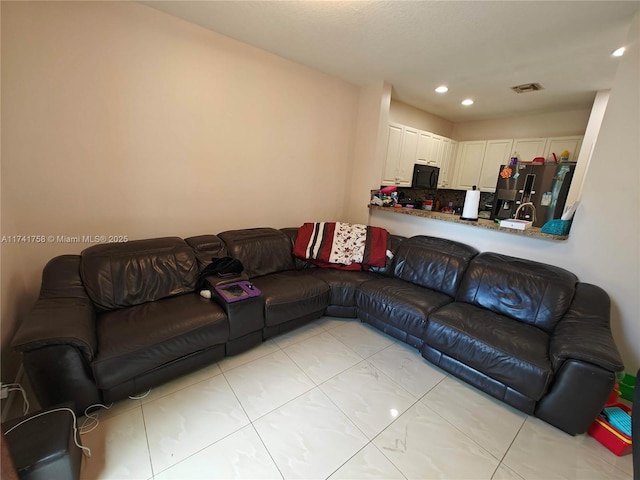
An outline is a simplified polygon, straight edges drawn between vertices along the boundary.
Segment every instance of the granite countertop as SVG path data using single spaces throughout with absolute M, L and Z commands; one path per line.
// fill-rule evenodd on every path
M 369 210 L 382 211 L 397 214 L 402 214 L 444 221 L 466 225 L 473 227 L 500 231 L 507 233 L 551 240 L 566 240 L 569 235 L 557 235 L 542 233 L 540 227 L 531 227 L 525 230 L 518 230 L 506 228 L 501 228 L 495 221 L 481 218 L 476 221 L 471 221 L 461 220 L 459 215 L 450 214 L 425 210 L 407 208 L 383 207 L 369 204 Z

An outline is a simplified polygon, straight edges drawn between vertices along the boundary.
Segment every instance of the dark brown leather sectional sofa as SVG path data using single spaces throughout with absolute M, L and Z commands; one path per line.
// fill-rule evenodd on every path
M 12 346 L 23 353 L 25 369 L 42 407 L 72 400 L 78 413 L 93 404 L 122 399 L 251 347 L 268 338 L 325 315 L 357 318 L 417 348 L 428 361 L 512 406 L 534 415 L 571 434 L 585 432 L 604 404 L 623 365 L 609 327 L 609 296 L 597 286 L 579 282 L 572 273 L 553 266 L 489 252 L 481 253 L 466 245 L 445 239 L 422 236 L 405 238 L 389 235 L 388 249 L 394 254 L 385 267 L 360 272 L 318 268 L 291 255 L 297 229 L 258 228 L 232 231 L 183 239 L 171 237 L 92 246 L 78 255 L 64 255 L 53 259 L 45 266 L 40 298 L 17 332 Z M 258 300 L 236 302 L 233 307 L 202 298 L 193 288 L 202 270 L 214 258 L 229 255 L 242 261 L 246 274 L 262 293 Z

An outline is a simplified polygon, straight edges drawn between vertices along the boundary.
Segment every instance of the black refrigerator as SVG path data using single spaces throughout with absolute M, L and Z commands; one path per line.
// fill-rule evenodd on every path
M 501 166 L 497 176 L 496 190 L 492 210 L 491 219 L 506 219 L 515 218 L 516 211 L 520 205 L 530 202 L 535 209 L 535 220 L 533 226 L 540 227 L 550 220 L 561 218 L 564 209 L 568 193 L 575 169 L 575 162 L 558 164 L 544 165 L 526 165 L 508 166 L 512 172 L 504 171 L 505 165 Z M 533 221 L 533 210 L 528 207 L 523 207 L 518 214 L 519 219 Z

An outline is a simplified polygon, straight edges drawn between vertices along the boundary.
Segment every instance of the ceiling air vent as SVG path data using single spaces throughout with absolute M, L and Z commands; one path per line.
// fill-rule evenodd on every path
M 529 84 L 524 84 L 512 87 L 511 88 L 517 93 L 525 93 L 537 91 L 541 90 L 544 88 L 538 83 L 527 83 Z

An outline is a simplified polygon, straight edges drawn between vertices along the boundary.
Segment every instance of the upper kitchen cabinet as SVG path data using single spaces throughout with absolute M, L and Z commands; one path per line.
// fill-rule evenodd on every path
M 439 188 L 449 188 L 463 190 L 471 189 L 475 184 L 482 192 L 494 192 L 499 174 L 501 165 L 508 164 L 513 152 L 517 152 L 520 162 L 530 162 L 537 157 L 543 157 L 548 160 L 553 158 L 553 152 L 560 159 L 561 152 L 567 149 L 570 153 L 570 161 L 576 161 L 581 145 L 583 136 L 568 136 L 564 137 L 556 137 L 463 141 L 458 143 L 458 152 L 456 157 L 454 181 L 449 184 L 439 182 Z M 444 169 L 444 162 L 441 166 L 441 178 L 447 178 Z
M 387 143 L 385 167 L 381 185 L 393 185 L 405 187 L 411 186 L 413 169 L 417 154 L 418 140 L 418 130 L 398 124 L 389 124 L 387 139 Z
M 508 164 L 513 150 L 513 139 L 504 139 L 502 140 L 488 140 L 481 169 L 479 181 L 479 187 L 481 191 L 488 192 L 494 192 L 495 190 L 501 164 Z
M 398 164 L 399 164 L 402 145 L 402 139 L 403 127 L 399 125 L 390 124 L 387 133 L 385 169 L 383 174 L 382 185 L 395 185 L 397 177 Z
M 434 153 L 434 136 L 431 132 L 421 131 L 419 133 L 417 151 L 416 163 L 424 165 L 437 166 L 437 162 Z
M 570 153 L 569 161 L 575 162 L 578 158 L 583 138 L 583 136 L 567 136 L 563 137 L 549 137 L 547 140 L 544 153 L 544 157 L 548 160 L 552 158 L 555 152 L 558 162 L 561 157 L 561 153 L 566 150 Z
M 514 139 L 513 144 L 513 149 L 518 155 L 520 161 L 526 162 L 530 162 L 537 157 L 543 157 L 547 140 L 545 137 L 537 137 L 535 138 L 524 138 Z
M 471 189 L 474 185 L 478 186 L 485 152 L 487 145 L 487 141 L 467 141 L 458 143 L 458 151 L 456 159 L 456 173 L 453 188 L 458 189 Z
M 443 153 L 441 158 L 440 169 L 438 180 L 438 188 L 452 188 L 453 182 L 453 174 L 455 170 L 455 161 L 458 143 L 458 142 L 445 138 L 443 141 Z
M 417 157 L 415 163 L 437 167 L 441 167 L 446 153 L 446 149 L 445 144 L 451 142 L 451 139 L 429 132 L 423 131 L 419 131 L 419 135 L 417 151 Z

